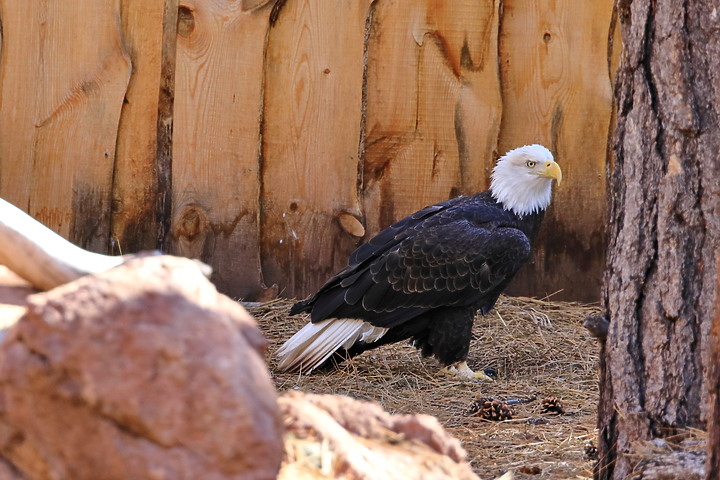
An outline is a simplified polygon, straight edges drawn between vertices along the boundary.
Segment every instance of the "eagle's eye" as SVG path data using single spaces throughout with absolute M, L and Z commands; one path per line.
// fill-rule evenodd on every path
M 530 168 L 534 168 L 536 164 L 536 162 L 531 160 L 529 161 L 527 161 L 526 166 Z

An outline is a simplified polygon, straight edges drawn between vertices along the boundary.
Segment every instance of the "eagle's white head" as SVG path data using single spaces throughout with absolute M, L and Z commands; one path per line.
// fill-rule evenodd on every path
M 500 158 L 492 171 L 490 188 L 492 196 L 503 205 L 506 210 L 511 210 L 520 217 L 546 209 L 551 200 L 553 178 L 560 184 L 562 179 L 562 172 L 558 164 L 554 161 L 552 153 L 542 145 L 534 144 L 513 149 Z

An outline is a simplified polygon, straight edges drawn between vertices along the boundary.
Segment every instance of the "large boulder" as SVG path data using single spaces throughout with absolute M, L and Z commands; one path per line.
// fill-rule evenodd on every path
M 275 393 L 264 361 L 265 341 L 250 315 L 238 304 L 217 292 L 194 261 L 170 257 L 147 257 L 103 273 L 86 277 L 54 289 L 28 297 L 27 313 L 8 332 L 0 348 L 0 452 L 13 466 L 0 461 L 0 469 L 22 474 L 16 478 L 89 480 L 270 479 L 276 477 L 283 450 L 280 418 Z

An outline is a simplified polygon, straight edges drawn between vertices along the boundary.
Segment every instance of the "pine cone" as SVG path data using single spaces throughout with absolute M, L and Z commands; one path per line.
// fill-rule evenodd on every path
M 483 405 L 487 401 L 491 401 L 494 399 L 483 397 L 478 397 L 471 403 L 469 407 L 464 414 L 467 416 L 475 414 L 479 412 Z
M 588 460 L 597 460 L 598 458 L 598 454 L 597 447 L 593 444 L 592 440 L 584 445 L 584 458 Z
M 494 421 L 512 420 L 513 411 L 506 403 L 495 399 L 482 397 L 484 398 L 479 398 L 474 401 L 470 408 L 470 413 L 478 412 L 479 415 L 484 419 Z
M 555 414 L 560 415 L 565 413 L 564 407 L 561 402 L 561 400 L 556 397 L 548 397 L 544 399 L 543 398 L 540 413 L 551 413 Z

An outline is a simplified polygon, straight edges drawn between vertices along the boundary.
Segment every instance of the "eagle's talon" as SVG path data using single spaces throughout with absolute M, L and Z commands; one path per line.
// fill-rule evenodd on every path
M 469 368 L 466 362 L 462 361 L 446 366 L 437 373 L 441 375 L 451 376 L 463 381 L 471 381 L 475 380 L 488 381 L 494 381 L 492 378 L 482 371 L 476 372 Z

